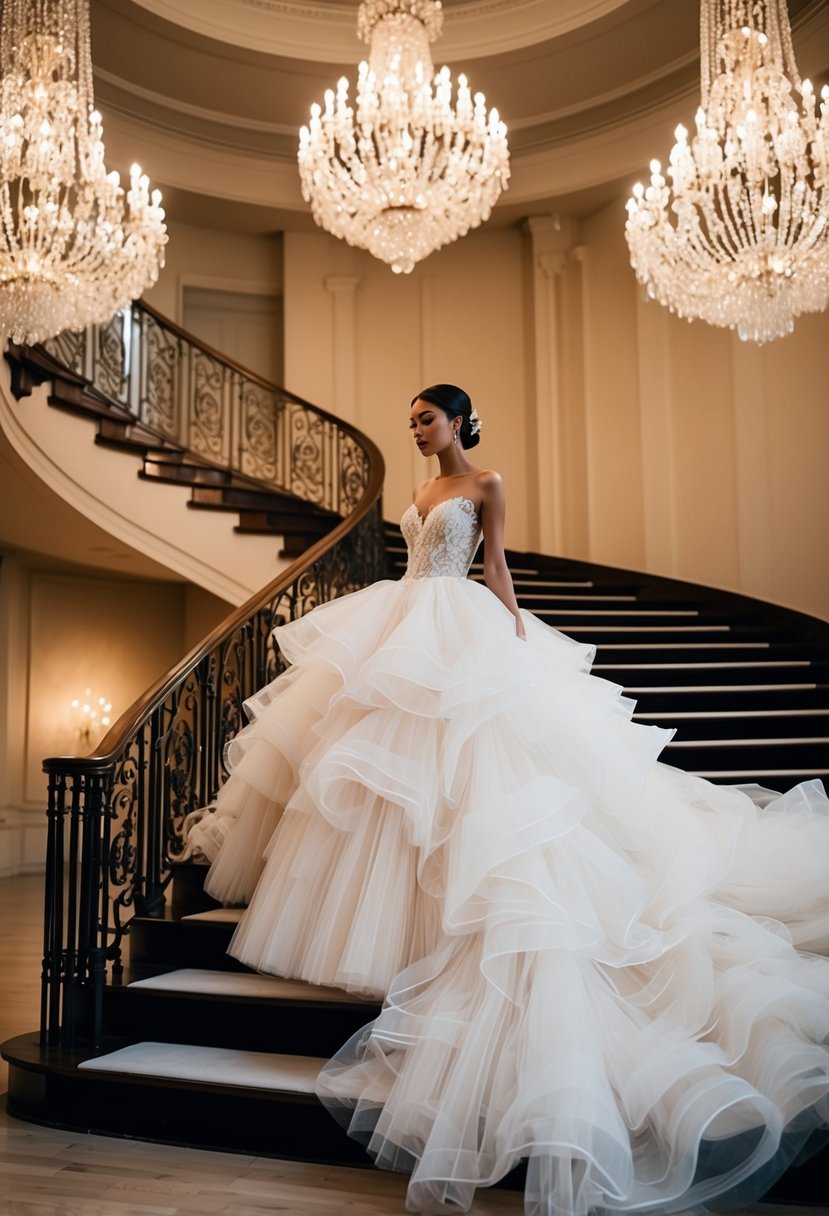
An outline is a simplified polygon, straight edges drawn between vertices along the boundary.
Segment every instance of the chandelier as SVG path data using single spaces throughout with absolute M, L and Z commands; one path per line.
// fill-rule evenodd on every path
M 506 127 L 493 107 L 487 115 L 485 97 L 479 92 L 472 97 L 466 77 L 459 75 L 454 109 L 451 73 L 444 65 L 435 77 L 429 45 L 440 34 L 443 19 L 440 0 L 362 0 L 358 16 L 358 34 L 370 45 L 369 61 L 360 63 L 354 107 L 349 104 L 347 78 L 340 78 L 336 91 L 326 90 L 323 107 L 313 104 L 309 126 L 301 128 L 298 160 L 302 191 L 319 226 L 391 265 L 396 273 L 410 273 L 416 263 L 487 219 L 510 175 Z
M 126 193 L 116 172 L 106 172 L 101 115 L 94 107 L 90 43 L 88 0 L 3 0 L 0 55 L 0 328 L 16 342 L 33 344 L 61 331 L 107 320 L 158 278 L 166 236 L 160 192 L 150 192 L 148 178 L 133 164 Z
M 785 0 L 701 0 L 701 103 L 696 113 L 696 133 L 689 143 L 686 128 L 678 125 L 665 180 L 660 162 L 652 160 L 649 186 L 637 183 L 627 204 L 626 232 L 633 269 L 651 296 L 680 316 L 738 330 L 741 339 L 763 343 L 791 332 L 798 314 L 823 310 L 829 299 L 829 87 L 822 88 L 820 105 L 809 80 L 799 81 Z

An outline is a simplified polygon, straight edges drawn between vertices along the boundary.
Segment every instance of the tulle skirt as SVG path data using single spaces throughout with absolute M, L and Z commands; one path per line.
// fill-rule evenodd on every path
M 527 1158 L 526 1210 L 534 1216 L 578 1216 L 606 1212 L 681 1212 L 761 1194 L 829 1121 L 829 961 L 815 954 L 829 944 L 829 803 L 819 781 L 780 795 L 757 786 L 719 787 L 657 761 L 672 732 L 631 722 L 632 705 L 617 686 L 588 674 L 594 653 L 524 613 L 527 643 L 516 638 L 512 616 L 486 588 L 458 577 L 381 582 L 277 630 L 290 670 L 247 703 L 251 722 L 231 745 L 232 772 L 198 841 L 214 859 L 206 889 L 224 902 L 247 904 L 230 952 L 256 969 L 384 997 L 383 1011 L 321 1070 L 317 1093 L 381 1166 L 412 1172 L 407 1205 L 414 1211 L 466 1210 L 475 1192 Z

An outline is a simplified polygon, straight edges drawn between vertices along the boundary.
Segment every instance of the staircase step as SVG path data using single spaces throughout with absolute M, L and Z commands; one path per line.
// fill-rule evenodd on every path
M 358 1004 L 377 1004 L 352 995 L 339 988 L 309 984 L 305 982 L 253 972 L 241 973 L 186 968 L 130 982 L 127 987 L 132 991 L 171 993 L 224 998 L 243 998 L 247 1001 L 289 1002 L 307 1005 Z
M 743 686 L 749 684 L 769 686 L 816 683 L 814 670 L 808 662 L 795 662 L 783 661 L 779 663 L 747 663 L 677 664 L 659 663 L 636 665 L 623 665 L 595 663 L 591 671 L 596 675 L 631 689 L 667 687 L 680 689 Z
M 790 693 L 796 693 L 799 704 L 801 694 L 818 692 L 822 686 L 808 681 L 759 681 L 752 682 L 740 681 L 732 683 L 720 680 L 716 681 L 715 673 L 710 673 L 714 677 L 707 682 L 702 681 L 686 684 L 677 681 L 661 684 L 654 682 L 643 684 L 632 683 L 625 686 L 625 693 L 638 699 L 653 694 L 672 694 L 706 696 L 714 695 L 718 696 L 736 692 L 752 696 L 767 696 Z M 786 704 L 785 698 L 779 704 Z
M 231 925 L 237 925 L 245 910 L 241 907 L 218 907 L 184 915 L 180 919 L 182 924 L 199 926 L 201 925 L 210 926 L 218 924 Z
M 218 487 L 231 484 L 233 476 L 230 470 L 192 463 L 181 460 L 162 460 L 159 453 L 147 458 L 143 467 L 138 474 L 140 479 L 161 484 L 185 485 L 195 487 Z
M 734 661 L 764 661 L 774 659 L 811 660 L 808 647 L 797 643 L 768 640 L 760 641 L 737 641 L 726 640 L 690 640 L 672 643 L 645 641 L 634 643 L 601 642 L 597 648 L 597 660 L 605 663 L 628 664 L 659 662 L 678 662 L 703 664 Z
M 322 1058 L 211 1048 L 196 1044 L 109 1042 L 100 1053 L 42 1047 L 33 1033 L 5 1042 L 2 1055 L 10 1063 L 8 1111 L 14 1117 L 76 1130 L 254 1155 L 338 1164 L 369 1165 L 365 1153 L 326 1112 L 313 1093 L 313 1082 L 323 1062 Z
M 163 1042 L 143 1041 L 81 1062 L 78 1067 L 82 1071 L 194 1082 L 212 1088 L 259 1089 L 296 1097 L 314 1095 L 314 1082 L 326 1058 L 322 1058 Z
M 340 989 L 327 988 L 255 973 L 186 968 L 137 979 L 129 972 L 127 985 L 112 985 L 105 992 L 105 1018 L 109 1032 L 122 1039 L 147 1038 L 230 1049 L 242 1044 L 251 1050 L 331 1057 L 343 1043 L 380 1013 L 379 1000 L 352 995 Z
M 677 733 L 673 743 L 710 740 L 712 747 L 750 734 L 753 738 L 765 740 L 813 737 L 829 730 L 829 709 L 822 711 L 757 711 L 753 714 L 747 712 L 739 715 L 714 711 L 707 714 L 671 713 L 655 714 L 635 713 L 634 720 L 644 724 L 676 727 Z
M 198 916 L 179 918 L 167 908 L 163 917 L 136 916 L 130 923 L 130 966 L 145 976 L 178 968 L 183 961 L 196 968 L 242 971 L 251 970 L 225 953 L 239 918 L 202 919 Z
M 805 772 L 818 777 L 829 776 L 829 740 L 821 738 L 766 739 L 762 737 L 739 737 L 729 741 L 719 739 L 703 740 L 673 740 L 665 748 L 662 759 L 685 770 L 703 774 L 739 771 L 754 776 L 762 772 L 775 773 L 796 771 Z
M 646 688 L 639 687 L 637 691 L 627 690 L 636 698 L 638 712 L 647 716 L 654 712 L 670 716 L 677 714 L 701 712 L 710 710 L 738 715 L 753 710 L 822 709 L 829 706 L 829 686 L 806 683 L 790 685 L 772 684 L 724 685 L 713 685 L 713 691 L 699 687 L 681 687 L 671 690 L 666 686 Z
M 110 407 L 105 416 L 100 418 L 98 432 L 95 437 L 95 444 L 134 452 L 140 455 L 151 452 L 158 453 L 164 452 L 184 456 L 184 449 L 178 444 L 149 428 L 143 426 L 131 416 L 116 417 Z
M 226 487 L 194 486 L 191 505 L 199 509 L 235 510 L 261 512 L 295 520 L 299 523 L 314 521 L 317 526 L 324 524 L 328 529 L 340 522 L 340 517 L 311 503 L 271 489 L 246 485 L 236 483 Z
M 817 780 L 822 782 L 825 789 L 829 792 L 829 771 L 824 767 L 816 769 L 790 768 L 766 768 L 755 766 L 746 768 L 690 770 L 696 775 L 716 784 L 734 785 L 759 784 L 766 788 L 785 793 L 797 785 L 808 781 Z
M 209 868 L 209 864 L 189 858 L 186 862 L 172 862 L 173 877 L 171 886 L 172 908 L 177 919 L 182 919 L 188 914 L 193 914 L 212 909 L 221 910 L 221 905 L 204 892 L 204 881 Z
M 255 530 L 262 532 L 289 532 L 296 535 L 323 536 L 333 525 L 311 512 L 299 512 L 292 510 L 270 509 L 257 510 L 242 508 L 240 512 L 240 520 L 235 531 L 249 533 Z

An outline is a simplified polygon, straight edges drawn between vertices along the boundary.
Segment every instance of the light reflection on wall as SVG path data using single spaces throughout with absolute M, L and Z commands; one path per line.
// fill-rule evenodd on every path
M 184 651 L 184 589 L 182 585 L 33 572 L 30 581 L 30 652 L 27 718 L 25 796 L 27 802 L 45 804 L 46 784 L 41 766 L 44 756 L 85 754 L 95 747 L 107 730 L 106 724 L 89 725 L 88 742 L 78 736 L 84 704 L 93 704 L 84 698 L 85 690 L 122 712 L 156 678 L 174 664 Z

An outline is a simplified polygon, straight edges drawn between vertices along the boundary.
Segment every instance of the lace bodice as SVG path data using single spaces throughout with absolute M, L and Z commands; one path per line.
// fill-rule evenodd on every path
M 414 503 L 405 512 L 401 520 L 401 530 L 408 549 L 408 563 L 405 578 L 444 577 L 466 577 L 478 544 L 480 527 L 474 503 L 466 497 L 458 496 L 436 503 L 423 521 Z

